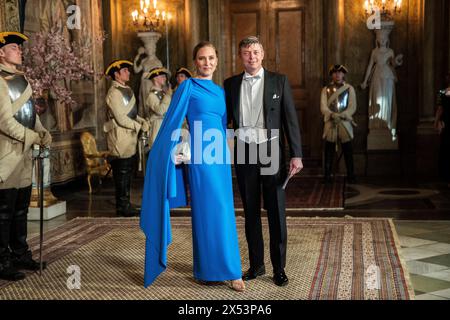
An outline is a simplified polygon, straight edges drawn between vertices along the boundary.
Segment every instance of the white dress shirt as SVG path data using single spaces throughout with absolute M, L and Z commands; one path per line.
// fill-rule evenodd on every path
M 250 75 L 249 73 L 245 72 L 241 86 L 240 105 L 240 122 L 239 139 L 247 143 L 253 143 L 260 144 L 268 140 L 265 127 L 263 102 L 264 90 L 264 68 L 263 68 L 254 76 Z

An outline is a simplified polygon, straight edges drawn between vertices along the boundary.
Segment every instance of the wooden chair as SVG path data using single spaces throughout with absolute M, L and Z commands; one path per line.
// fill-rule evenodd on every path
M 97 148 L 96 140 L 92 134 L 88 132 L 83 132 L 80 137 L 81 142 L 83 147 L 83 152 L 87 170 L 88 175 L 87 180 L 89 188 L 89 193 L 92 194 L 91 177 L 94 176 L 99 176 L 100 182 L 101 185 L 102 179 L 109 175 L 111 171 L 111 166 L 107 160 L 109 153 L 108 151 L 99 152 Z

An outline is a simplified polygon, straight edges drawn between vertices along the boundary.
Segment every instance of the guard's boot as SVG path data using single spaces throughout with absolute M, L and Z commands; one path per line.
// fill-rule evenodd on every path
M 40 269 L 40 263 L 37 261 L 33 260 L 31 251 L 27 251 L 26 253 L 20 256 L 13 255 L 11 259 L 13 265 L 16 269 L 21 270 L 39 271 Z M 42 270 L 46 269 L 47 265 L 47 261 L 43 261 L 42 264 Z
M 27 242 L 27 220 L 28 208 L 30 203 L 31 191 L 31 185 L 30 187 L 24 188 L 18 190 L 11 221 L 9 245 L 13 256 L 19 257 L 25 255 L 29 248 Z
M 343 151 L 346 165 L 347 175 L 347 183 L 351 184 L 355 184 L 356 182 L 356 178 L 354 174 L 354 168 L 353 151 L 352 144 L 353 143 L 349 142 L 347 143 L 343 143 L 342 146 Z
M 335 143 L 331 143 L 327 141 L 325 144 L 324 166 L 324 183 L 328 184 L 332 182 L 332 177 L 331 179 L 332 172 L 333 162 L 335 154 L 335 150 L 336 146 Z
M 130 202 L 131 197 L 131 192 L 132 180 L 134 175 L 135 169 L 134 171 L 135 161 L 135 157 L 133 157 L 127 160 L 127 169 L 126 167 L 127 172 L 125 181 L 126 187 L 126 193 L 129 205 L 129 215 L 132 216 L 140 216 L 141 211 L 142 210 L 135 205 Z
M 0 258 L 4 257 L 8 257 L 9 261 L 9 244 L 10 238 L 11 222 L 13 214 L 13 202 L 17 194 L 17 189 L 8 189 L 6 190 L 0 190 Z
M 0 278 L 1 280 L 14 281 L 19 281 L 25 279 L 26 275 L 18 270 L 19 269 L 15 268 L 8 257 L 4 256 L 3 258 L 0 258 Z
M 17 189 L 8 189 L 6 190 L 0 190 L 0 279 L 10 281 L 16 281 L 21 280 L 25 278 L 25 274 L 20 272 L 11 264 L 11 260 L 9 247 L 11 224 L 11 220 L 14 208 L 13 207 L 13 203 L 17 195 Z
M 27 218 L 31 195 L 32 187 L 30 187 L 19 189 L 16 200 L 15 209 L 11 226 L 10 240 L 11 256 L 12 265 L 19 270 L 25 270 L 36 271 L 40 270 L 40 264 L 32 259 L 32 253 L 29 249 L 27 241 Z M 47 264 L 43 261 L 43 269 L 45 269 Z
M 141 212 L 141 207 L 138 206 L 130 203 L 130 209 L 133 214 L 133 216 L 140 216 Z
M 128 159 L 117 159 L 113 161 L 113 175 L 115 183 L 116 207 L 117 216 L 130 217 L 134 216 L 134 212 L 131 212 L 130 200 L 130 191 L 128 190 L 129 178 Z

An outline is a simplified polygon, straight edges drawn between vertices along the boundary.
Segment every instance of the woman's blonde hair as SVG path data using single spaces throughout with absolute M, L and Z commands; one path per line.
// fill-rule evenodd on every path
M 199 50 L 205 47 L 210 47 L 214 49 L 217 57 L 219 56 L 216 48 L 211 42 L 207 41 L 203 41 L 199 43 L 195 46 L 195 47 L 193 51 L 193 60 L 196 60 Z

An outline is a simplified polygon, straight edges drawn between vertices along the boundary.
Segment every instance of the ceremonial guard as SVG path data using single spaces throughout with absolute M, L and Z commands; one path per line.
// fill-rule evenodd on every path
M 152 86 L 149 94 L 145 102 L 144 113 L 144 117 L 149 122 L 150 128 L 149 139 L 148 143 L 150 149 L 151 148 L 157 136 L 165 115 L 169 107 L 172 96 L 172 90 L 168 86 L 167 79 L 169 72 L 164 68 L 153 68 L 149 74 L 148 79 L 152 81 Z
M 42 125 L 36 112 L 32 96 L 32 89 L 23 72 L 19 71 L 16 67 L 22 65 L 22 52 L 21 45 L 29 39 L 23 34 L 16 32 L 0 32 L 0 39 L 0 279 L 15 281 L 25 279 L 25 274 L 20 270 L 29 270 L 36 271 L 40 269 L 40 264 L 32 259 L 32 254 L 27 243 L 27 218 L 31 195 L 32 186 L 32 168 L 33 164 L 32 155 L 33 145 L 39 145 L 43 147 L 50 147 L 52 140 L 51 135 Z
M 345 159 L 347 173 L 347 183 L 355 183 L 353 155 L 352 140 L 354 139 L 353 126 L 356 125 L 353 119 L 357 107 L 355 90 L 351 85 L 345 82 L 344 78 L 348 71 L 346 67 L 342 65 L 336 65 L 330 68 L 329 74 L 332 78 L 332 83 L 323 88 L 321 96 L 321 112 L 324 117 L 324 129 L 323 138 L 325 141 L 325 152 L 324 163 L 325 183 L 331 182 L 331 176 L 334 157 L 340 143 Z
M 138 108 L 134 94 L 132 89 L 126 85 L 130 78 L 130 72 L 129 68 L 133 66 L 132 62 L 125 60 L 119 60 L 112 62 L 105 72 L 113 79 L 112 85 L 108 92 L 106 99 L 108 110 L 109 121 L 105 123 L 104 128 L 106 134 L 108 149 L 112 158 L 111 165 L 112 163 L 113 175 L 115 184 L 116 206 L 117 215 L 127 217 L 139 215 L 140 211 L 130 203 L 130 196 L 132 179 L 136 162 L 137 146 L 140 132 L 148 133 L 149 127 L 146 120 L 138 116 Z
M 175 75 L 176 81 L 176 86 L 174 90 L 175 90 L 186 80 L 190 78 L 192 78 L 193 75 L 192 75 L 191 71 L 184 67 L 179 67 L 181 68 L 178 68 Z

